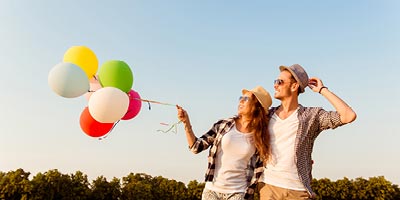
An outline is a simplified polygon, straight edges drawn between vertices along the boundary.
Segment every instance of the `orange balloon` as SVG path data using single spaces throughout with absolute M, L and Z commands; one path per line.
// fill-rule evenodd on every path
M 103 136 L 109 132 L 112 128 L 114 124 L 115 123 L 102 123 L 95 120 L 90 114 L 88 107 L 86 107 L 81 114 L 80 119 L 80 124 L 81 128 L 88 136 L 95 137 L 99 137 Z

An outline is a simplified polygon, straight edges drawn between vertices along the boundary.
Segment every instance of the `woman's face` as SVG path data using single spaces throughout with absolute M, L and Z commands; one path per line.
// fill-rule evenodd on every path
M 246 92 L 239 98 L 238 113 L 239 116 L 245 115 L 249 115 L 251 112 L 251 108 L 253 105 L 254 97 L 251 92 Z

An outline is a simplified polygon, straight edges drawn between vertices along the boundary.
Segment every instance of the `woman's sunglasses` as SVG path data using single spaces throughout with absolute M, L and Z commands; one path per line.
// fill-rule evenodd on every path
M 239 101 L 243 101 L 242 100 L 245 102 L 249 101 L 251 99 L 247 96 L 240 96 L 239 99 Z

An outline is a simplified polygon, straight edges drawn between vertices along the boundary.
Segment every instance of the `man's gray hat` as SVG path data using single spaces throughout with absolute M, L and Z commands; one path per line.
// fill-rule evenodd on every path
M 298 64 L 294 64 L 288 67 L 286 66 L 281 66 L 279 67 L 280 71 L 287 70 L 288 70 L 299 84 L 300 86 L 300 93 L 303 93 L 308 85 L 309 81 L 309 78 L 306 72 L 303 68 L 303 67 Z

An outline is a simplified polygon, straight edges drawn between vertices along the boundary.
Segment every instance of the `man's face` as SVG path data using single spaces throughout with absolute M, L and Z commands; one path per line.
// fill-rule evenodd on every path
M 295 84 L 295 82 L 290 72 L 286 70 L 283 70 L 275 81 L 274 86 L 275 91 L 274 96 L 274 98 L 281 100 L 286 97 L 288 97 L 292 95 L 295 95 L 293 91 L 291 89 L 294 82 Z

